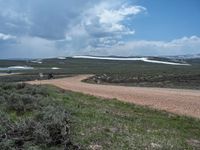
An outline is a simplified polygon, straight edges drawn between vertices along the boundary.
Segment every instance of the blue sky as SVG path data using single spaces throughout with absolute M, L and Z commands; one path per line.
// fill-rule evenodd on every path
M 115 55 L 122 56 L 151 55 L 155 56 L 162 55 L 171 55 L 194 54 L 200 53 L 200 0 L 72 0 L 13 0 L 0 0 L 0 58 L 35 58 L 78 55 Z
M 148 14 L 142 17 L 138 17 L 134 22 L 134 26 L 135 28 L 138 32 L 139 33 L 134 36 L 138 39 L 157 40 L 170 40 L 186 36 L 190 36 L 195 35 L 199 36 L 200 34 L 200 1 L 198 0 L 141 0 L 136 4 L 139 4 L 143 6 L 148 9 Z

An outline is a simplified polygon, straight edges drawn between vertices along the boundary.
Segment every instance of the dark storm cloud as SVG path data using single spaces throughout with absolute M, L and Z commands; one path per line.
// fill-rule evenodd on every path
M 88 1 L 82 0 L 71 1 L 67 0 L 58 0 L 60 1 L 52 0 L 20 0 L 22 1 L 14 0 L 1 0 L 0 3 L 0 21 L 1 25 L 0 28 L 0 32 L 6 31 L 6 33 L 11 33 L 17 35 L 24 35 L 24 34 L 32 36 L 36 36 L 48 39 L 61 39 L 65 37 L 65 32 L 72 24 L 76 22 L 81 13 L 88 7 L 93 4 L 93 0 Z
M 32 19 L 31 35 L 36 36 L 37 36 L 49 39 L 61 39 L 65 38 L 65 33 L 69 26 L 75 22 L 81 12 L 87 4 L 86 2 L 82 0 L 74 1 L 59 0 L 59 2 L 54 0 L 46 0 L 40 1 L 42 0 L 31 1 L 31 21 Z

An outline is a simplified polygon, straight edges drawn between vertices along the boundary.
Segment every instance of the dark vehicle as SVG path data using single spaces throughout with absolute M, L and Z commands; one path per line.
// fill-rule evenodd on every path
M 8 74 L 12 74 L 12 71 L 10 70 L 7 71 Z
M 48 74 L 48 79 L 54 79 L 54 75 L 51 73 Z

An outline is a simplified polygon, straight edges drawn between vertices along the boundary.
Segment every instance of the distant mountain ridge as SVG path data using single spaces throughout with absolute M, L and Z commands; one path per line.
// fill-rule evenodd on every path
M 200 54 L 187 54 L 189 55 L 184 55 L 170 56 L 164 56 L 165 58 L 169 58 L 182 59 L 189 59 L 200 58 Z
M 153 58 L 157 59 L 155 58 L 159 59 L 157 58 L 164 59 L 169 59 L 173 60 L 177 59 L 178 60 L 183 59 L 187 59 L 200 58 L 200 54 L 190 54 L 186 55 L 182 55 L 166 56 L 123 56 L 109 55 L 105 56 L 107 55 L 79 55 L 81 56 L 96 57 L 100 57 L 104 58 L 102 57 L 113 58 L 150 58 L 153 59 L 151 58 L 155 59 Z M 23 61 L 27 60 L 27 61 L 31 60 L 35 60 L 50 59 L 61 59 L 72 58 L 75 56 L 58 56 L 60 57 L 44 58 L 16 58 L 0 59 L 1 60 L 16 60 L 21 61 L 19 60 Z M 78 54 L 77 56 L 79 56 Z

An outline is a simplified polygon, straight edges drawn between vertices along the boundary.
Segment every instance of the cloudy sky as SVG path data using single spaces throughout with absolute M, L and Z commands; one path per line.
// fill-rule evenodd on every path
M 200 0 L 0 0 L 0 58 L 35 58 L 78 55 L 116 55 L 120 56 L 153 55 L 169 55 L 192 54 L 200 53 Z

